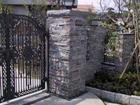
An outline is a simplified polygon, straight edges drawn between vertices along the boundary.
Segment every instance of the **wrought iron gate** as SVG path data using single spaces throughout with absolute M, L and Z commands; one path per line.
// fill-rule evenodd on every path
M 46 33 L 43 27 L 40 27 L 40 25 L 38 25 L 36 21 L 29 17 L 20 15 L 10 14 L 0 14 L 0 102 L 6 101 L 32 92 L 40 90 L 45 88 L 45 35 Z

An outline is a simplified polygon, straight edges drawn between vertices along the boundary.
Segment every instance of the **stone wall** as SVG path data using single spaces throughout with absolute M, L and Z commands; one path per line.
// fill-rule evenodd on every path
M 118 41 L 117 54 L 117 58 L 115 62 L 116 67 L 117 71 L 118 72 L 122 72 L 130 58 L 130 56 L 134 49 L 135 42 L 135 38 L 134 34 L 130 34 L 124 33 L 126 34 L 119 34 L 118 37 Z M 129 65 L 128 69 L 131 69 L 133 65 L 132 61 Z
M 47 25 L 49 29 L 50 38 L 49 39 L 49 43 L 50 47 L 49 52 L 49 71 L 50 91 L 65 98 L 71 98 L 79 95 L 85 91 L 85 78 L 84 78 L 86 63 L 86 51 L 87 35 L 85 29 L 84 21 L 81 19 L 72 15 L 71 11 L 67 10 L 51 10 L 53 11 L 48 11 L 47 15 L 48 13 Z
M 132 53 L 134 49 L 135 43 L 135 38 L 134 34 L 130 34 L 126 33 L 120 34 L 118 32 L 117 39 L 116 54 L 114 58 L 114 62 L 113 63 L 108 61 L 109 62 L 104 62 L 102 68 L 103 66 L 103 70 L 108 73 L 112 75 L 113 74 L 115 74 L 117 76 L 116 74 L 119 74 L 123 72 L 124 68 L 125 68 L 127 63 L 129 60 Z M 132 59 L 127 68 L 128 69 L 134 69 L 134 65 L 133 63 L 134 59 Z
M 98 71 L 100 71 L 102 67 L 102 63 L 104 59 L 104 42 L 106 34 L 105 29 L 104 29 L 100 26 L 97 24 L 88 25 L 83 22 L 84 18 L 80 18 L 81 16 L 80 14 L 75 11 L 67 12 L 69 11 L 52 11 L 47 13 L 49 17 L 48 20 L 49 25 L 50 37 L 50 59 L 54 61 L 51 61 L 50 62 L 50 70 L 50 74 L 51 76 L 52 72 L 54 73 L 53 69 L 57 69 L 61 67 L 56 66 L 56 64 L 59 66 L 61 64 L 63 68 L 61 68 L 62 71 L 63 72 L 67 72 L 63 75 L 71 74 L 71 80 L 75 79 L 79 82 L 80 78 L 82 78 L 82 85 L 85 81 L 88 82 L 94 79 L 94 74 Z M 58 64 L 56 62 L 55 63 L 56 58 L 51 58 L 53 57 L 51 56 L 60 57 L 57 60 Z M 78 84 L 74 86 L 76 86 L 80 88 L 80 86 L 78 82 L 74 84 Z M 74 83 L 73 80 L 71 83 Z M 54 86 L 52 87 L 56 87 L 58 86 Z M 64 55 L 65 59 L 63 57 Z M 67 71 L 64 70 L 67 69 Z M 54 77 L 58 78 L 55 76 L 54 76 Z M 55 67 L 57 68 L 52 68 Z
M 105 29 L 98 25 L 92 25 L 88 27 L 87 42 L 87 62 L 86 69 L 87 67 L 86 74 L 86 81 L 89 82 L 92 80 L 93 80 L 94 76 L 94 75 L 96 72 L 101 70 L 102 68 L 102 64 L 104 60 L 104 50 L 105 42 L 104 44 L 106 33 Z
M 98 24 L 98 22 L 96 22 L 96 24 L 89 25 L 85 24 L 85 19 L 80 17 L 79 15 L 74 15 L 78 13 L 72 11 L 66 10 L 51 10 L 53 11 L 48 11 L 47 26 L 49 30 L 49 46 L 50 44 L 49 53 L 49 79 L 50 83 L 49 88 L 51 92 L 58 95 L 68 99 L 79 95 L 85 91 L 85 81 L 88 82 L 94 79 L 94 75 L 97 71 L 101 71 L 103 66 L 102 64 L 104 61 L 104 53 L 105 41 L 106 33 L 105 29 Z M 118 38 L 118 58 L 115 62 L 116 67 L 117 66 L 116 70 L 122 70 L 126 64 L 132 51 L 133 51 L 134 45 L 134 37 L 133 35 L 125 34 L 120 34 Z
M 106 70 L 106 72 L 113 73 L 121 73 L 125 67 L 127 63 L 129 60 L 130 56 L 134 49 L 134 41 L 135 43 L 134 35 L 132 34 L 119 34 L 118 36 L 117 57 L 116 55 L 114 63 L 109 63 L 108 65 L 107 61 L 104 65 L 104 52 L 105 42 L 105 38 L 107 34 L 104 28 L 103 28 L 97 24 L 92 24 L 94 25 L 88 26 L 87 35 L 87 49 L 86 70 L 85 77 L 86 75 L 86 81 L 87 83 L 94 79 L 94 74 L 99 71 L 104 70 Z M 132 69 L 133 67 L 133 58 L 130 64 L 129 63 L 128 69 Z

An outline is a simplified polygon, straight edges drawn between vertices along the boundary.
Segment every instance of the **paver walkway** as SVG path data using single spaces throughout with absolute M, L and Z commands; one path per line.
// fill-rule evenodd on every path
M 12 103 L 8 104 L 11 105 L 105 105 L 102 100 L 101 100 L 96 96 L 92 93 L 88 92 L 89 93 L 86 93 L 83 95 L 69 101 L 55 96 L 50 96 L 46 93 L 42 93 L 31 97 L 30 98 L 26 98 L 22 100 Z

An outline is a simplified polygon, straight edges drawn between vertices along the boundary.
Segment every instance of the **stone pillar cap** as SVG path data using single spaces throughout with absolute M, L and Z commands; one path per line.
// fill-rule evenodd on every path
M 117 33 L 120 35 L 134 35 L 134 33 Z
M 71 10 L 50 10 L 47 12 L 47 16 L 51 17 L 52 16 L 68 16 L 70 14 Z

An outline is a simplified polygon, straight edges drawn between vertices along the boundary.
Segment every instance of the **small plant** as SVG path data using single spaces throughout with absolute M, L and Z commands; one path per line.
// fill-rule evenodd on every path
M 108 36 L 106 37 L 108 37 L 107 42 L 105 47 L 106 47 L 105 51 L 106 49 L 105 54 L 107 56 L 112 56 L 112 57 L 116 56 L 116 48 L 117 44 L 116 46 L 117 42 L 117 32 L 108 32 Z
M 0 0 L 0 13 L 11 13 L 12 9 L 12 8 L 7 5 L 3 3 L 3 0 Z

